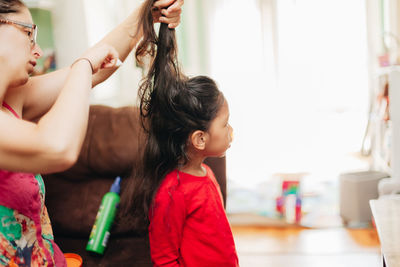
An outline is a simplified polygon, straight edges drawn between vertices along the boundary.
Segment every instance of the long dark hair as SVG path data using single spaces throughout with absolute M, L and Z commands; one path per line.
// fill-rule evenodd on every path
M 137 223 L 148 223 L 148 211 L 159 185 L 168 173 L 177 168 L 180 164 L 184 165 L 189 159 L 186 152 L 189 135 L 196 130 L 208 131 L 211 122 L 216 116 L 224 101 L 224 97 L 213 80 L 205 76 L 198 76 L 191 78 L 186 77 L 180 70 L 177 58 L 177 48 L 174 28 L 170 30 L 166 24 L 161 23 L 158 36 L 156 34 L 153 26 L 152 7 L 154 0 L 148 0 L 143 6 L 139 28 L 143 31 L 143 38 L 136 51 L 136 58 L 140 61 L 144 55 L 155 56 L 151 63 L 148 73 L 142 82 L 139 89 L 140 109 L 141 122 L 146 135 L 142 160 L 135 166 L 129 183 L 125 189 L 125 193 L 122 197 L 124 202 L 128 202 L 126 209 L 127 215 Z
M 4 14 L 11 13 L 15 13 L 19 12 L 21 7 L 25 7 L 25 4 L 20 0 L 0 0 L 0 16 L 2 16 Z

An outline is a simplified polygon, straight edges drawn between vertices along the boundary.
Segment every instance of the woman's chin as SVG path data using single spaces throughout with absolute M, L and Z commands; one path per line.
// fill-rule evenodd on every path
M 27 83 L 29 79 L 29 75 L 25 75 L 25 77 L 22 77 L 13 81 L 10 85 L 11 88 L 21 86 Z
M 34 72 L 34 66 L 31 64 L 29 64 L 27 72 L 28 72 L 29 76 L 33 74 Z

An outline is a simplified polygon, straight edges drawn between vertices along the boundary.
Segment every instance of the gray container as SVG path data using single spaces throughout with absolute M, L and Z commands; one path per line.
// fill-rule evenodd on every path
M 388 177 L 390 176 L 386 173 L 375 171 L 365 171 L 361 172 L 354 172 L 344 173 L 340 175 L 340 214 L 345 224 L 356 223 L 356 224 L 363 223 L 367 223 L 371 221 L 372 215 L 369 204 L 369 200 L 378 198 L 378 182 L 384 178 Z

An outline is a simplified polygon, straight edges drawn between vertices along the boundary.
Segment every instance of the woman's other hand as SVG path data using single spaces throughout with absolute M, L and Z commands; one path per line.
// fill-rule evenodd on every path
M 155 23 L 159 22 L 167 24 L 169 28 L 176 28 L 180 23 L 182 9 L 183 3 L 184 5 L 184 0 L 159 0 L 154 3 L 153 10 L 153 18 Z
M 85 58 L 89 60 L 92 66 L 93 72 L 93 74 L 98 72 L 99 69 L 103 69 L 110 68 L 114 67 L 117 63 L 119 56 L 117 51 L 113 46 L 106 44 L 102 43 L 104 44 L 100 44 L 96 45 L 88 50 L 83 54 L 81 58 Z

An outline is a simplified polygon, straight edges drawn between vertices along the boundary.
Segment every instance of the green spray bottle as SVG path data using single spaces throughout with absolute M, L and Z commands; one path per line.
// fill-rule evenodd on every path
M 96 253 L 102 255 L 106 247 L 110 234 L 110 229 L 114 220 L 116 213 L 120 200 L 120 195 L 119 197 L 120 189 L 120 184 L 121 178 L 117 176 L 109 191 L 105 194 L 102 200 L 100 207 L 96 216 L 95 224 L 93 226 L 86 249 L 88 251 Z

